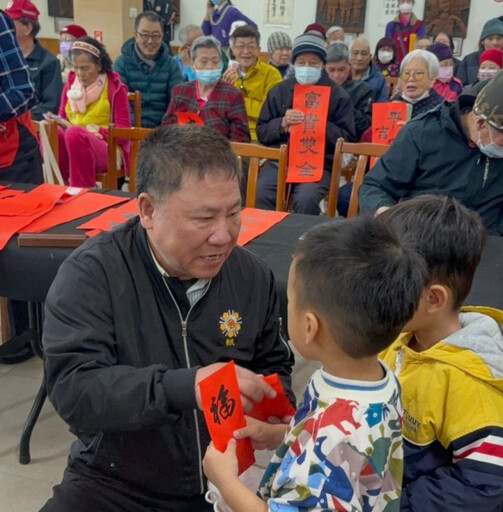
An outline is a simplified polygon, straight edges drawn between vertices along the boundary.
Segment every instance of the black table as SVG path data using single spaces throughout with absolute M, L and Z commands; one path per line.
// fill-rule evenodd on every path
M 72 248 L 45 247 L 18 247 L 17 237 L 14 237 L 0 253 L 0 296 L 21 300 L 43 302 L 60 265 L 73 250 Z M 271 268 L 276 278 L 282 304 L 282 312 L 286 312 L 286 285 L 289 266 L 294 245 L 299 236 L 308 229 L 313 226 L 331 219 L 325 217 L 291 214 L 245 246 L 249 250 L 265 261 Z M 465 302 L 471 305 L 486 305 L 503 309 L 503 237 L 489 237 L 483 253 L 481 262 L 477 270 L 471 292 Z M 50 229 L 48 233 L 83 233 L 75 228 L 96 214 Z

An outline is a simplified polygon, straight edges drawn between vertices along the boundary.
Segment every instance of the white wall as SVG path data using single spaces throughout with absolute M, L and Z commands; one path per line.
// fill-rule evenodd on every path
M 268 36 L 276 30 L 285 30 L 292 38 L 303 32 L 306 25 L 314 21 L 316 9 L 317 0 L 294 0 L 293 25 L 288 27 L 267 26 L 263 24 L 265 0 L 233 0 L 233 4 L 259 25 L 262 37 L 262 48 L 265 49 Z M 463 41 L 462 56 L 476 50 L 482 26 L 490 18 L 503 15 L 503 3 L 497 3 L 492 0 L 472 0 L 469 20 L 467 38 Z M 365 29 L 364 35 L 370 40 L 371 47 L 375 48 L 376 43 L 384 34 L 385 25 L 393 16 L 383 16 L 383 7 L 385 0 L 367 0 L 367 7 Z M 182 25 L 189 24 L 200 24 L 204 16 L 207 0 L 181 0 L 181 15 Z M 32 0 L 40 11 L 41 37 L 59 37 L 54 28 L 54 18 L 47 16 L 48 0 Z M 424 8 L 425 0 L 416 0 L 415 12 L 422 15 Z M 8 0 L 0 0 L 4 7 Z M 173 43 L 178 44 L 177 37 Z M 180 28 L 176 27 L 176 34 Z

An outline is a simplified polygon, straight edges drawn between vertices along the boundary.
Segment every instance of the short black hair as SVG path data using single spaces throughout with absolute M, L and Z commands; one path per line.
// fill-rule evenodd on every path
M 305 233 L 297 244 L 294 257 L 295 273 L 294 282 L 299 308 L 313 308 L 327 324 L 334 340 L 346 354 L 356 359 L 375 355 L 391 344 L 414 313 L 425 285 L 427 273 L 423 258 L 404 240 L 400 240 L 380 219 L 367 214 L 347 220 L 337 220 L 321 224 Z
M 447 286 L 453 292 L 453 309 L 459 309 L 470 291 L 475 271 L 479 263 L 486 238 L 486 231 L 478 214 L 464 206 L 454 198 L 440 195 L 425 194 L 402 202 L 385 211 L 380 215 L 392 228 L 408 235 L 418 251 L 425 259 L 428 269 L 430 283 L 437 282 Z
M 245 26 L 240 26 L 235 29 L 230 37 L 231 47 L 235 44 L 237 38 L 252 37 L 256 40 L 257 46 L 260 46 L 260 34 L 257 29 L 252 26 L 248 25 L 243 25 Z
M 433 38 L 433 42 L 434 42 L 438 35 L 443 34 L 449 39 L 449 46 L 452 52 L 455 49 L 453 37 L 448 31 L 444 30 L 440 30 L 435 34 Z
M 30 19 L 32 18 L 20 17 L 22 18 L 18 18 L 18 21 L 24 25 L 31 25 L 31 30 L 30 35 L 35 39 L 38 34 L 39 33 L 41 28 L 40 24 L 38 20 Z
M 137 195 L 147 192 L 158 200 L 180 189 L 183 176 L 191 175 L 201 179 L 209 175 L 215 176 L 222 175 L 241 181 L 241 170 L 238 160 L 231 147 L 228 139 L 218 132 L 208 127 L 194 124 L 184 125 L 166 125 L 156 128 L 144 138 L 140 146 L 137 159 L 136 188 Z
M 101 58 L 98 58 L 92 54 L 83 50 L 79 49 L 72 49 L 71 47 L 69 54 L 70 58 L 76 55 L 82 54 L 86 54 L 93 63 L 100 65 L 102 73 L 107 73 L 112 72 L 112 61 L 104 45 L 95 39 L 88 36 L 84 36 L 75 40 L 87 43 L 95 47 L 99 52 Z
M 134 27 L 134 31 L 137 32 L 138 30 L 139 24 L 141 20 L 145 18 L 149 21 L 156 23 L 159 23 L 161 31 L 162 33 L 164 28 L 164 24 L 163 20 L 156 12 L 152 11 L 144 11 L 137 16 L 135 20 Z

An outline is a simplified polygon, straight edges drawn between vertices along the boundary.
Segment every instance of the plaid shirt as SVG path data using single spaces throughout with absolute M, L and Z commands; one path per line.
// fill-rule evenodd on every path
M 241 92 L 233 86 L 219 79 L 203 108 L 199 109 L 196 92 L 197 81 L 193 81 L 176 85 L 172 90 L 170 103 L 162 124 L 177 124 L 176 112 L 195 112 L 201 117 L 205 126 L 209 126 L 222 134 L 232 141 L 237 142 L 250 142 L 250 135 L 246 110 Z
M 28 67 L 17 42 L 15 35 L 14 25 L 10 19 L 4 12 L 0 10 L 0 122 L 7 121 L 25 112 L 37 103 L 35 91 L 29 75 Z

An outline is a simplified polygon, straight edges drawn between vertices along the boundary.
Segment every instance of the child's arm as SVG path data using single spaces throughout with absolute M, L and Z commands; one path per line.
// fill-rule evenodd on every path
M 288 426 L 287 424 L 283 423 L 274 424 L 261 421 L 246 415 L 247 426 L 234 431 L 234 439 L 241 439 L 249 437 L 252 443 L 253 448 L 259 450 L 266 449 L 275 450 L 280 444 L 282 442 Z
M 236 456 L 236 441 L 231 439 L 224 453 L 218 451 L 211 442 L 208 447 L 203 462 L 204 471 L 209 480 L 219 489 L 222 496 L 226 503 L 231 507 L 234 512 L 267 512 L 268 508 L 267 503 L 262 500 L 244 485 L 238 478 L 238 464 Z
M 499 427 L 488 427 L 473 432 L 455 440 L 450 444 L 449 448 L 453 453 L 454 461 L 450 464 L 441 466 L 429 474 L 416 478 L 402 491 L 401 508 L 403 512 L 421 512 L 425 510 L 442 510 L 442 512 L 475 512 L 499 510 L 503 499 L 503 459 L 499 454 L 503 441 L 503 429 Z M 415 464 L 420 467 L 422 457 L 414 446 L 409 443 L 404 442 L 404 464 Z

